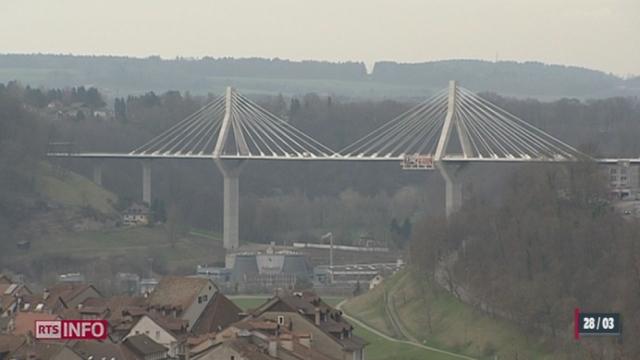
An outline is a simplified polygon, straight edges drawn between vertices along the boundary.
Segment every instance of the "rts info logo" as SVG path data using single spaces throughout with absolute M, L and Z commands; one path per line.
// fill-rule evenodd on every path
M 35 338 L 45 340 L 103 340 L 107 338 L 108 324 L 107 320 L 55 320 L 51 321 L 35 321 Z

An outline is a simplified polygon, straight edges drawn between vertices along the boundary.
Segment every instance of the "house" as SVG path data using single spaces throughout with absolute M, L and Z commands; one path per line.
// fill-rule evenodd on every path
M 105 309 L 104 316 L 99 318 L 108 320 L 110 326 L 109 337 L 114 341 L 119 341 L 127 335 L 128 335 L 132 328 L 141 316 L 147 314 L 147 300 L 143 297 L 135 297 L 122 295 L 106 298 L 99 297 L 95 298 L 89 298 L 84 301 L 79 312 L 86 311 L 93 312 L 97 310 Z
M 58 275 L 58 282 L 61 283 L 72 283 L 81 284 L 85 283 L 85 277 L 83 274 L 76 272 L 72 273 L 70 273 L 62 274 Z
M 168 356 L 173 357 L 177 357 L 185 354 L 185 346 L 188 335 L 187 329 L 188 325 L 188 321 L 170 317 L 172 316 L 150 315 L 142 315 L 124 338 L 126 339 L 139 335 L 145 335 L 155 342 L 163 346 L 167 349 Z
M 9 359 L 14 360 L 86 360 L 63 342 L 46 341 L 34 341 L 32 338 L 26 341 L 19 347 L 9 353 Z
M 118 360 L 128 360 L 139 359 L 126 351 L 121 344 L 117 344 L 110 341 L 72 341 L 66 344 L 68 348 L 83 359 L 88 359 L 97 360 L 101 359 Z
M 250 336 L 245 338 L 239 338 L 219 343 L 202 353 L 195 355 L 191 360 L 213 360 L 222 359 L 245 360 L 275 360 L 279 358 L 270 355 L 275 354 L 272 349 L 272 353 L 266 352 L 254 342 Z
M 129 226 L 145 225 L 149 224 L 150 220 L 150 211 L 148 205 L 137 203 L 135 203 L 130 206 L 124 211 L 122 216 L 123 224 Z
M 377 274 L 375 277 L 370 280 L 369 285 L 369 290 L 373 290 L 375 287 L 379 285 L 383 282 L 384 278 L 381 274 Z
M 20 311 L 15 314 L 12 324 L 10 321 L 9 328 L 9 332 L 14 335 L 20 336 L 21 335 L 33 335 L 34 325 L 36 321 L 51 321 L 61 319 L 58 315 L 44 313 L 38 312 L 28 312 Z
M 15 283 L 6 275 L 0 275 L 0 317 L 7 317 L 19 310 L 22 305 L 23 299 L 24 296 L 28 296 L 32 294 L 31 290 L 23 284 Z
M 294 360 L 334 360 L 337 359 L 326 355 L 312 348 L 310 334 L 296 332 L 280 326 L 275 322 L 271 321 L 249 320 L 245 319 L 234 324 L 216 335 L 216 342 L 210 343 L 204 342 L 192 348 L 191 356 L 195 359 L 205 360 L 220 359 L 271 359 Z
M 218 292 L 216 285 L 209 279 L 191 277 L 171 276 L 167 276 L 162 278 L 149 297 L 148 302 L 151 311 L 155 311 L 156 313 L 185 320 L 188 322 L 189 329 L 193 328 L 197 321 Z
M 78 283 L 59 283 L 48 289 L 44 289 L 41 299 L 32 296 L 31 301 L 43 304 L 45 311 L 52 313 L 58 313 L 66 309 L 76 308 L 86 300 L 90 298 L 102 297 L 102 295 L 93 285 Z
M 620 161 L 613 165 L 606 166 L 610 194 L 616 199 L 621 200 L 634 200 L 640 198 L 640 171 L 637 166 L 633 166 L 627 161 Z
M 366 341 L 353 334 L 353 327 L 343 317 L 341 311 L 333 309 L 312 292 L 298 293 L 276 296 L 252 312 L 251 319 L 274 322 L 281 328 L 285 328 L 289 331 L 300 333 L 309 334 L 312 345 L 311 348 L 331 358 L 361 360 L 365 359 L 364 349 L 367 344 Z
M 135 359 L 146 360 L 161 360 L 166 358 L 168 354 L 167 351 L 168 349 L 154 341 L 145 335 L 136 335 L 127 338 L 123 341 L 122 346 L 133 355 Z

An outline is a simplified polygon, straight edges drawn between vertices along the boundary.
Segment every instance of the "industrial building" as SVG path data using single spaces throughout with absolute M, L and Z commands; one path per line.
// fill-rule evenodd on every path
M 233 252 L 226 255 L 224 268 L 218 267 L 198 266 L 196 270 L 196 276 L 210 278 L 223 289 L 229 292 L 260 293 L 270 293 L 274 288 L 293 289 L 297 281 L 304 280 L 311 281 L 313 276 L 313 269 L 306 256 L 295 251 L 287 250 L 276 251 L 272 246 L 263 251 L 249 251 Z

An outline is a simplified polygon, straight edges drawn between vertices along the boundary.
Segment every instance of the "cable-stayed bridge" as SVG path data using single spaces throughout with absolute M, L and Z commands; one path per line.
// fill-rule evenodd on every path
M 47 156 L 98 159 L 140 159 L 143 165 L 143 201 L 151 203 L 151 161 L 157 159 L 197 159 L 214 160 L 224 177 L 224 223 L 223 236 L 225 249 L 233 249 L 239 246 L 239 177 L 242 167 L 247 161 L 268 160 L 327 161 L 392 161 L 400 163 L 403 169 L 438 169 L 446 183 L 446 215 L 455 212 L 462 205 L 462 184 L 457 173 L 461 165 L 471 163 L 527 163 L 592 161 L 604 164 L 615 164 L 622 161 L 637 164 L 640 159 L 595 159 L 493 104 L 451 81 L 449 87 L 401 114 L 343 149 L 334 151 L 261 107 L 235 90 L 228 87 L 225 95 L 214 100 L 144 144 L 128 153 L 98 153 L 50 152 Z M 101 163 L 94 162 L 94 182 L 101 184 Z

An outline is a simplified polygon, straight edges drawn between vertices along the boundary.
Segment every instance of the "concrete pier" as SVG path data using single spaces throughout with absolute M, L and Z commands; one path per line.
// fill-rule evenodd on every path
M 438 168 L 445 182 L 445 212 L 447 219 L 454 213 L 461 209 L 463 200 L 463 178 L 462 169 L 464 165 L 446 165 L 443 163 L 439 163 Z
M 146 159 L 142 161 L 143 178 L 142 179 L 142 199 L 146 204 L 151 205 L 151 160 Z
M 223 245 L 225 249 L 231 250 L 239 247 L 239 176 L 242 168 L 245 163 L 244 160 L 219 160 L 215 160 L 217 166 L 223 174 L 224 183 L 223 226 Z
M 102 161 L 100 160 L 95 160 L 93 163 L 93 181 L 96 185 L 102 186 Z

